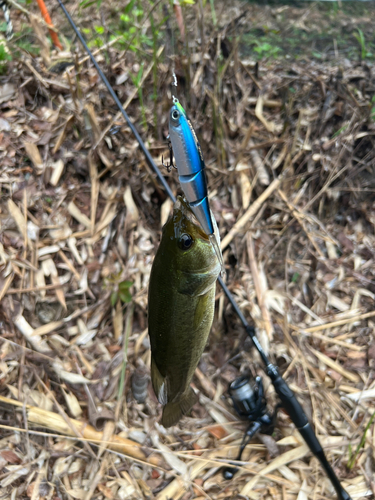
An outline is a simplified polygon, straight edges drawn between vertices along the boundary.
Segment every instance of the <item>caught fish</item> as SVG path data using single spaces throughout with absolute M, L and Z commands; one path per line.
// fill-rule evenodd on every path
M 220 273 L 221 265 L 207 235 L 201 228 L 187 202 L 182 197 L 178 197 L 171 217 L 163 228 L 162 238 L 153 263 L 150 279 L 148 301 L 148 328 L 151 344 L 151 375 L 153 388 L 159 402 L 164 406 L 161 422 L 166 428 L 174 425 L 185 415 L 197 401 L 197 396 L 189 385 L 207 341 L 214 315 L 216 281 Z M 216 237 L 220 238 L 216 226 Z

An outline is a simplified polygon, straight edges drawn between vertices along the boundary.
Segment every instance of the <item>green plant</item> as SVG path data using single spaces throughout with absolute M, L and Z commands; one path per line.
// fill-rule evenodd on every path
M 261 57 L 276 57 L 282 50 L 280 47 L 274 46 L 267 42 L 261 42 L 255 41 L 256 45 L 257 45 L 253 50 Z
M 295 272 L 292 277 L 291 282 L 296 283 L 298 282 L 300 275 L 298 272 Z
M 372 121 L 375 121 L 375 96 L 373 96 L 371 100 L 372 106 L 371 105 L 370 117 Z
M 119 29 L 116 30 L 116 34 L 119 39 L 119 43 L 129 49 L 136 53 L 142 50 L 142 46 L 144 45 L 152 47 L 153 43 L 153 39 L 148 36 L 140 27 L 144 12 L 139 1 L 135 0 L 131 0 L 125 8 L 120 16 L 120 24 Z
M 83 1 L 79 3 L 79 8 L 83 8 L 82 9 L 90 7 L 92 5 L 96 4 L 98 9 L 101 6 L 102 0 L 83 0 Z
M 337 137 L 348 128 L 349 124 L 344 124 L 339 130 L 332 135 L 332 139 Z
M 133 318 L 134 308 L 134 302 L 128 305 L 128 310 L 125 323 L 125 330 L 123 338 L 123 360 L 121 372 L 120 377 L 117 398 L 119 402 L 124 394 L 125 381 L 125 377 L 127 365 L 127 352 L 129 339 L 132 329 Z
M 152 31 L 153 41 L 153 95 L 152 97 L 154 102 L 154 106 L 153 113 L 155 133 L 157 132 L 157 99 L 158 95 L 157 90 L 158 65 L 157 48 L 157 39 L 159 31 L 155 25 L 154 18 L 152 13 L 150 17 L 150 22 Z
M 144 104 L 143 97 L 143 93 L 141 83 L 143 74 L 144 64 L 145 63 L 142 63 L 137 74 L 138 75 L 134 75 L 130 74 L 130 76 L 133 82 L 137 89 L 140 103 L 141 107 L 143 125 L 147 130 L 147 123 Z
M 366 426 L 361 439 L 353 455 L 351 448 L 349 449 L 350 453 L 350 457 L 347 466 L 350 470 L 354 467 L 357 456 L 364 445 L 366 440 L 366 435 L 374 420 L 375 416 L 375 412 L 374 412 L 371 417 L 367 425 Z
M 134 282 L 126 280 L 120 281 L 122 272 L 116 274 L 112 274 L 105 279 L 104 286 L 105 289 L 111 289 L 110 301 L 113 308 L 116 304 L 119 299 L 123 303 L 128 303 L 132 301 L 132 296 L 129 290 Z
M 94 28 L 95 33 L 98 35 L 93 37 L 93 31 L 89 28 L 82 28 L 82 32 L 89 38 L 93 38 L 87 42 L 89 48 L 99 48 L 103 46 L 104 45 L 104 41 L 103 37 L 104 33 L 104 27 L 99 25 L 95 25 Z
M 210 0 L 211 13 L 212 17 L 213 25 L 216 26 L 217 22 L 216 13 L 215 11 L 214 0 Z
M 111 295 L 111 302 L 112 306 L 114 306 L 119 298 L 123 303 L 127 303 L 131 302 L 132 298 L 132 296 L 129 290 L 129 289 L 133 284 L 134 283 L 131 281 L 126 280 L 121 282 L 118 285 L 118 290 L 115 290 Z
M 354 33 L 354 36 L 358 42 L 360 46 L 361 52 L 361 60 L 363 60 L 367 57 L 372 57 L 372 53 L 367 51 L 366 46 L 366 42 L 365 37 L 363 31 L 359 28 L 357 28 L 358 33 Z
M 9 52 L 5 42 L 0 41 L 0 74 L 4 74 L 6 71 L 8 62 L 12 60 L 12 58 Z

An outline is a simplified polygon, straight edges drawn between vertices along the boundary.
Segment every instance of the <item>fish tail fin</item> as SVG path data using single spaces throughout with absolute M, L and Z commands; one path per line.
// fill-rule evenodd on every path
M 191 387 L 189 387 L 188 391 L 184 394 L 180 400 L 166 404 L 163 409 L 161 424 L 165 427 L 170 427 L 176 424 L 183 416 L 187 414 L 194 404 L 197 402 L 198 398 L 197 396 Z

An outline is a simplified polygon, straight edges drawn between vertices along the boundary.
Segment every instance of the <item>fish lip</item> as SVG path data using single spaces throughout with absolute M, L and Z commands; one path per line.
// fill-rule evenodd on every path
M 176 200 L 173 212 L 173 216 L 179 216 L 181 211 L 183 217 L 184 217 L 191 223 L 195 226 L 199 236 L 201 238 L 208 242 L 209 242 L 209 236 L 205 233 L 195 215 L 191 209 L 189 204 L 187 200 L 183 196 L 179 195 Z
M 209 275 L 210 274 L 215 274 L 217 270 L 217 274 L 219 274 L 221 269 L 221 266 L 219 262 L 217 262 L 214 267 L 210 266 L 207 266 L 203 268 L 197 270 L 196 268 L 193 272 L 180 270 L 179 272 L 182 274 L 188 275 L 195 274 L 204 274 L 210 271 Z M 217 259 L 216 255 L 215 253 L 215 258 Z

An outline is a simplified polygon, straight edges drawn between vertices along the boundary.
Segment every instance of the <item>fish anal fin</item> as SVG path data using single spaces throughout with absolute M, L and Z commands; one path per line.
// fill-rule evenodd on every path
M 198 397 L 197 396 L 190 386 L 184 395 L 177 401 L 164 405 L 161 423 L 165 428 L 170 427 L 178 423 L 182 416 L 186 415 L 197 401 Z
M 167 404 L 168 399 L 166 378 L 161 375 L 153 358 L 151 356 L 151 376 L 153 388 L 156 396 L 160 404 Z

